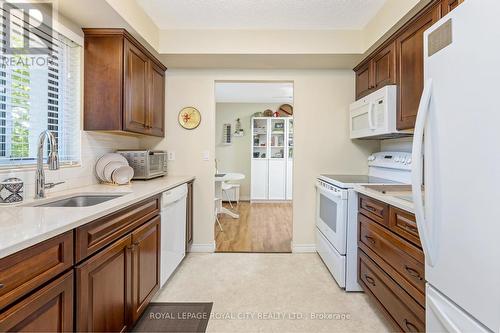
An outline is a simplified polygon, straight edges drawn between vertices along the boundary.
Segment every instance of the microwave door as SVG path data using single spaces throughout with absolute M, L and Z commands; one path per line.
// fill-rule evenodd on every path
M 346 233 L 347 211 L 347 201 L 343 199 L 342 191 L 336 192 L 326 190 L 322 188 L 318 187 L 318 194 L 317 224 L 319 228 L 340 254 L 344 255 L 346 252 Z
M 374 114 L 375 108 L 375 104 L 368 100 L 363 100 L 351 105 L 350 114 L 351 139 L 361 138 L 373 135 L 377 127 L 376 126 Z

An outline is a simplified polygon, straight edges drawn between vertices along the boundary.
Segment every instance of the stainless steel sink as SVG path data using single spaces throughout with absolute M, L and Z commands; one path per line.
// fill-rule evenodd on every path
M 66 198 L 46 203 L 38 204 L 35 203 L 31 206 L 42 207 L 87 207 L 92 206 L 108 201 L 115 199 L 124 195 L 125 194 L 115 194 L 111 195 L 79 195 Z

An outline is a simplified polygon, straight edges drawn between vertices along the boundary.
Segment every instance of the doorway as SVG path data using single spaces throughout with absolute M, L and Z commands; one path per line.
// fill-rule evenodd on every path
M 293 82 L 227 82 L 215 82 L 216 111 L 215 148 L 216 174 L 214 236 L 216 245 L 216 252 L 287 253 L 291 252 L 293 208 L 293 190 L 294 127 L 293 108 Z

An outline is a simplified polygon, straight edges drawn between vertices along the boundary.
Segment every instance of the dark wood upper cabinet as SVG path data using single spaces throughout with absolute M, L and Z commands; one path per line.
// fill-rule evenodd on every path
M 356 98 L 358 99 L 363 97 L 367 95 L 372 92 L 373 84 L 372 64 L 371 60 L 366 62 L 355 68 L 356 82 Z
M 424 82 L 424 59 L 423 48 L 424 44 L 423 35 L 425 31 L 442 17 L 461 4 L 465 0 L 433 0 L 400 28 L 356 67 L 354 68 L 356 80 L 356 99 L 359 99 L 376 90 L 390 84 L 396 84 L 398 88 L 397 93 L 398 104 L 397 109 L 397 130 L 405 130 L 414 128 Z
M 150 83 L 148 79 L 148 73 L 149 63 L 148 58 L 144 52 L 125 39 L 125 61 L 124 92 L 124 130 L 132 132 L 147 132 L 149 122 L 148 121 L 149 102 L 148 99 L 148 86 Z
M 134 322 L 138 320 L 154 295 L 159 288 L 160 282 L 160 217 L 158 216 L 142 226 L 132 233 L 132 240 L 133 244 L 132 253 L 132 319 Z
M 372 61 L 374 88 L 377 89 L 381 88 L 387 85 L 396 84 L 396 42 L 390 44 L 374 56 Z
M 439 2 L 428 10 L 405 29 L 401 33 L 396 39 L 396 47 L 398 66 L 397 74 L 398 94 L 397 123 L 398 130 L 409 129 L 414 127 L 424 83 L 424 46 L 423 33 L 432 25 L 439 20 L 441 10 Z
M 442 12 L 442 17 L 450 12 L 463 2 L 465 0 L 442 0 L 441 8 Z
M 394 41 L 378 52 L 371 58 L 354 69 L 356 76 L 356 99 L 361 98 L 384 86 L 392 84 L 396 84 L 396 55 L 395 42 Z
M 150 79 L 149 111 L 149 121 L 151 134 L 157 136 L 164 136 L 165 102 L 165 71 L 160 67 L 153 63 L 150 63 L 150 74 L 149 81 Z
M 24 299 L 17 303 L 0 314 L 0 332 L 73 332 L 73 272 L 70 271 Z
M 84 130 L 93 131 L 123 131 L 155 136 L 164 137 L 165 87 L 165 73 L 166 67 L 158 60 L 142 45 L 124 29 L 83 29 L 85 36 L 84 73 Z
M 129 311 L 131 300 L 131 263 L 132 237 L 129 235 L 122 238 L 76 267 L 76 331 L 83 332 L 125 332 L 132 322 Z

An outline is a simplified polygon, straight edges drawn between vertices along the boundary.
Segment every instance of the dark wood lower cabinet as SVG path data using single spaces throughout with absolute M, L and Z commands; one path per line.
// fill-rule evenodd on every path
M 72 270 L 24 299 L 17 303 L 0 314 L 0 332 L 69 332 L 73 331 L 73 272 Z
M 358 281 L 364 290 L 380 308 L 397 331 L 408 332 L 425 332 L 425 265 L 423 253 L 416 228 L 415 216 L 412 214 L 365 196 L 360 195 L 358 221 Z M 378 207 L 377 209 L 364 209 L 368 206 Z M 382 211 L 389 214 L 381 214 Z M 383 210 L 378 208 L 383 206 Z
M 128 235 L 122 238 L 76 267 L 76 331 L 109 332 L 125 332 L 131 323 L 130 313 L 131 293 L 131 266 L 132 236 Z
M 159 214 L 159 196 L 154 196 L 31 247 L 0 260 L 0 332 L 8 331 L 41 332 L 122 332 L 130 330 L 143 313 L 160 286 L 161 218 Z M 188 218 L 192 220 L 192 181 L 189 186 Z M 192 223 L 189 228 L 192 237 Z
M 132 233 L 132 243 L 133 241 L 132 254 L 132 319 L 134 322 L 138 320 L 153 297 L 159 288 L 160 283 L 159 279 L 160 265 L 160 217 L 159 215 Z

